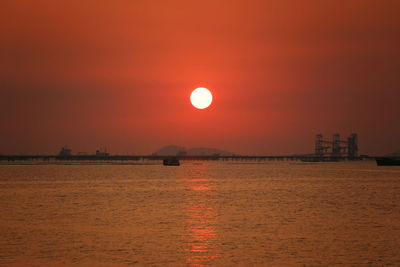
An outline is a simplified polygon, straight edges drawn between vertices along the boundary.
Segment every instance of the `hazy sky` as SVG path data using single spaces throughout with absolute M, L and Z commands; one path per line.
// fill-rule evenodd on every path
M 190 147 L 215 147 L 238 153 L 259 154 L 284 154 L 313 152 L 315 134 L 322 133 L 329 139 L 336 131 L 346 138 L 352 132 L 359 133 L 360 152 L 366 154 L 380 154 L 400 150 L 400 0 L 316 1 L 186 1 L 106 1 L 2 0 L 0 4 L 0 153 L 56 153 L 66 143 L 75 153 L 81 151 L 93 152 L 99 146 L 107 146 L 111 153 L 151 153 L 162 145 L 175 144 Z M 214 102 L 208 110 L 199 111 L 192 107 L 189 100 L 190 92 L 198 86 L 208 87 L 214 95 Z

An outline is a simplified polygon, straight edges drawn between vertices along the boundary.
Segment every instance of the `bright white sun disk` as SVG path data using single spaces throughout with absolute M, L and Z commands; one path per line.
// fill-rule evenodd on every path
M 210 91 L 206 88 L 201 87 L 196 89 L 191 93 L 190 99 L 193 106 L 199 109 L 204 109 L 208 107 L 212 102 L 212 95 Z

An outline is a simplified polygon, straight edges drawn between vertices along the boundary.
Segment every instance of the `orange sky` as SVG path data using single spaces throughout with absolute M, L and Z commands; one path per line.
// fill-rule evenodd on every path
M 76 152 L 83 151 L 92 152 L 100 146 L 107 146 L 111 153 L 151 153 L 163 145 L 174 144 L 190 147 L 215 147 L 237 153 L 252 154 L 285 154 L 313 152 L 314 135 L 321 132 L 328 137 L 337 132 L 345 137 L 353 132 L 359 133 L 360 153 L 379 154 L 400 150 L 400 49 L 400 1 L 214 1 L 55 1 L 49 0 L 15 1 L 0 1 L 0 153 L 56 153 L 65 143 Z M 195 110 L 189 102 L 190 91 L 200 86 L 208 87 L 215 97 L 211 107 L 203 111 Z

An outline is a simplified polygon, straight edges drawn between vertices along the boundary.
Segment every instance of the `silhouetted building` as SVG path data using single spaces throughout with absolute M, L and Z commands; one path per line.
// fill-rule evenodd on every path
M 96 156 L 100 157 L 104 157 L 109 156 L 109 154 L 106 150 L 102 151 L 100 150 L 96 150 Z
M 58 155 L 60 157 L 67 157 L 72 155 L 72 150 L 70 149 L 66 146 L 62 147 L 62 148 Z

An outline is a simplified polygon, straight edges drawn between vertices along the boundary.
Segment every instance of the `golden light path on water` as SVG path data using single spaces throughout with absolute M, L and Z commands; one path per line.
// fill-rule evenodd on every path
M 209 264 L 217 257 L 216 250 L 216 243 L 217 235 L 215 227 L 216 223 L 216 212 L 211 201 L 212 194 L 215 189 L 207 177 L 206 172 L 207 165 L 199 164 L 197 169 L 193 172 L 191 176 L 184 179 L 184 186 L 190 193 L 186 199 L 187 203 L 185 224 L 186 240 L 187 248 L 184 249 L 187 253 L 187 264 L 194 266 L 205 266 Z

